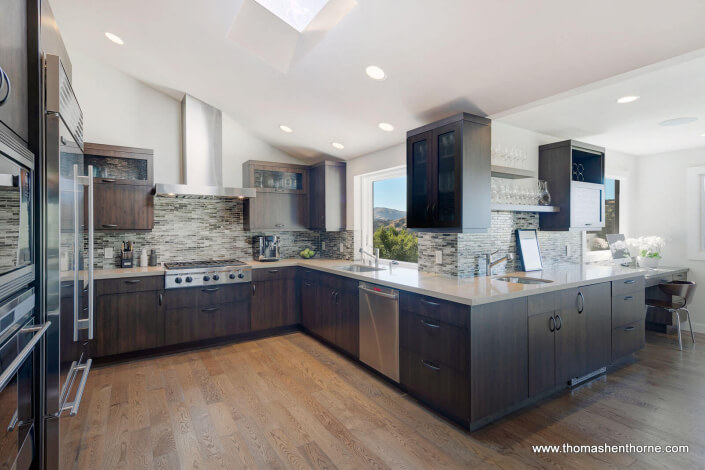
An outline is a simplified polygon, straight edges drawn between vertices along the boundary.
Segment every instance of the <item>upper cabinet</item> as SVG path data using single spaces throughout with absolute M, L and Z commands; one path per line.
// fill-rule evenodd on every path
M 323 161 L 311 167 L 310 172 L 310 228 L 316 230 L 336 231 L 345 229 L 346 225 L 346 164 L 342 162 Z
M 250 230 L 276 230 L 283 231 L 306 230 L 309 225 L 309 167 L 304 165 L 287 164 L 261 161 L 248 161 L 243 164 L 243 186 L 249 188 L 255 188 L 257 193 L 255 198 L 244 200 L 244 213 L 245 229 Z
M 570 140 L 539 146 L 539 179 L 546 180 L 555 206 L 559 206 L 561 212 L 540 214 L 540 226 L 542 230 L 599 230 L 605 226 L 605 188 L 604 183 L 605 149 L 593 145 Z
M 421 231 L 462 232 L 485 231 L 490 225 L 490 158 L 491 120 L 477 116 L 464 113 L 407 132 L 407 206 L 408 228 Z
M 0 81 L 0 127 L 4 127 L 3 131 L 9 131 L 24 141 L 25 146 L 29 141 L 28 96 L 28 88 L 27 9 L 27 3 L 23 0 L 3 0 L 2 5 L 2 14 L 0 14 L 0 67 L 5 74 Z
M 91 165 L 94 185 L 94 230 L 99 231 L 141 231 L 152 230 L 154 226 L 153 150 L 89 143 L 84 143 L 84 164 L 87 170 Z

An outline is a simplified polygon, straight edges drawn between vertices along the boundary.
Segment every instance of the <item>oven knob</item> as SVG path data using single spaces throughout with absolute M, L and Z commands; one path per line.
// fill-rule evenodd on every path
M 188 283 L 192 282 L 193 278 L 192 280 L 192 277 L 188 276 L 189 277 L 186 277 L 185 281 Z
M 178 284 L 182 283 L 182 278 L 180 277 L 176 277 L 175 280 L 174 280 L 176 284 Z
M 216 275 L 213 276 L 213 280 L 216 281 L 218 281 L 220 278 L 220 276 L 216 274 Z
M 244 273 L 240 272 L 238 275 L 238 278 L 242 279 L 246 278 L 245 277 Z
M 235 279 L 236 277 L 237 276 L 233 273 L 230 273 L 229 276 L 230 279 Z
M 203 281 L 208 281 L 210 280 L 210 276 L 206 275 L 204 276 L 203 277 Z

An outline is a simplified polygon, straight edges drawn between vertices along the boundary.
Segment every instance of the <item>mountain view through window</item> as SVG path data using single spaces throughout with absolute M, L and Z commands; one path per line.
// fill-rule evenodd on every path
M 373 247 L 380 249 L 380 258 L 414 263 L 418 262 L 418 240 L 415 234 L 407 230 L 406 197 L 406 177 L 398 177 L 373 182 Z

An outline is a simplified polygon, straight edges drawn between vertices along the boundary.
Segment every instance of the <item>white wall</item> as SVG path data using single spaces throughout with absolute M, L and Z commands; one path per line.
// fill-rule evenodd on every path
M 73 67 L 73 87 L 84 114 L 84 141 L 146 148 L 154 149 L 154 178 L 156 183 L 182 183 L 181 158 L 181 105 L 180 101 L 79 51 L 71 50 L 70 55 Z M 223 180 L 225 185 L 240 187 L 242 183 L 242 163 L 248 159 L 296 163 L 301 162 L 267 144 L 246 130 L 230 117 L 223 114 Z
M 654 155 L 638 157 L 636 195 L 638 203 L 634 207 L 634 236 L 657 235 L 663 237 L 667 242 L 661 263 L 664 266 L 690 267 L 689 279 L 705 285 L 705 261 L 689 259 L 687 249 L 688 221 L 693 218 L 701 219 L 696 204 L 692 206 L 690 214 L 686 206 L 687 197 L 698 197 L 687 193 L 686 175 L 688 167 L 705 166 L 705 148 L 700 148 Z M 695 330 L 705 333 L 705 289 L 702 285 L 697 292 L 691 310 Z

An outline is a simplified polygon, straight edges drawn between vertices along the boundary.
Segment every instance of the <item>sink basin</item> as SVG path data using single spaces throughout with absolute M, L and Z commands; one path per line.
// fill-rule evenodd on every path
M 360 273 L 369 272 L 380 271 L 386 268 L 376 268 L 372 266 L 369 266 L 357 264 L 352 264 L 350 265 L 342 266 L 337 269 L 353 272 L 362 272 Z
M 527 277 L 511 276 L 503 276 L 494 279 L 497 280 L 511 283 L 526 284 L 544 284 L 553 282 L 552 280 L 548 280 L 544 279 Z

